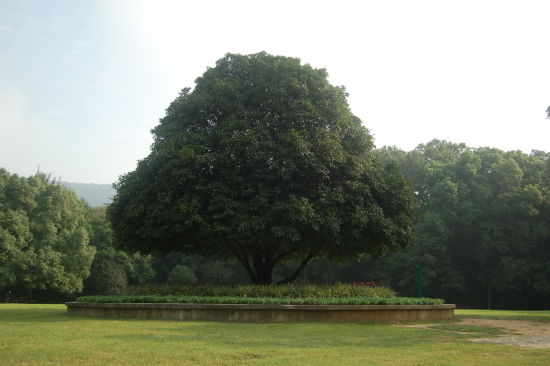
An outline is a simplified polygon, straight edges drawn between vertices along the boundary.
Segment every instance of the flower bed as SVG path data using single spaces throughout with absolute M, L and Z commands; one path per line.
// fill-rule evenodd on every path
M 381 298 L 396 297 L 395 291 L 385 286 L 378 286 L 372 287 L 365 285 L 361 282 L 355 283 L 350 284 L 338 283 L 330 285 L 289 284 L 283 285 L 248 285 L 226 286 L 216 286 L 206 285 L 196 286 L 152 285 L 130 286 L 124 295 L 171 295 L 222 297 L 254 297 L 258 298 L 262 297 L 281 298 L 339 298 L 362 297 L 377 297 Z
M 123 318 L 132 318 L 215 321 L 266 322 L 312 322 L 316 321 L 335 322 L 390 322 L 447 319 L 454 317 L 454 305 L 445 305 L 442 299 L 397 297 L 391 289 L 384 287 L 342 284 L 328 286 L 308 285 L 262 286 L 251 285 L 230 287 L 226 286 L 142 286 L 131 288 L 126 295 L 103 296 L 81 296 L 76 301 L 67 303 L 68 313 Z
M 144 295 L 140 296 L 132 295 L 116 295 L 114 296 L 83 296 L 78 298 L 76 302 L 109 303 L 180 303 L 195 304 L 199 303 L 210 304 L 257 304 L 280 305 L 440 305 L 444 303 L 443 299 L 421 298 L 395 297 L 359 297 L 337 298 L 317 298 L 313 297 L 303 298 L 290 298 L 231 296 L 176 296 Z

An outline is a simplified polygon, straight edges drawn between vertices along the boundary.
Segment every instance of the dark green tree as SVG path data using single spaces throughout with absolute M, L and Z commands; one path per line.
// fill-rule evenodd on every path
M 112 252 L 106 251 L 100 251 L 93 260 L 91 271 L 91 275 L 84 281 L 84 293 L 92 295 L 112 295 L 119 294 L 126 289 L 128 282 L 126 267 L 116 257 Z
M 74 193 L 41 173 L 25 178 L 10 174 L 5 169 L 0 169 L 0 289 L 15 290 L 17 297 L 30 299 L 34 290 L 53 291 L 60 293 L 76 293 L 82 290 L 84 279 L 90 275 L 90 268 L 96 249 L 89 245 L 89 231 L 86 215 L 88 209 L 84 201 L 78 199 Z
M 381 166 L 374 160 L 372 138 L 359 119 L 350 112 L 344 88 L 333 86 L 327 81 L 327 71 L 300 64 L 300 59 L 258 53 L 251 55 L 228 54 L 197 79 L 194 90 L 183 89 L 153 132 L 154 142 L 150 155 L 139 162 L 136 170 L 121 177 L 116 185 L 117 193 L 107 212 L 120 247 L 133 251 L 217 255 L 237 258 L 255 284 L 273 283 L 272 271 L 277 264 L 292 260 L 297 261 L 297 268 L 281 282 L 291 282 L 311 260 L 320 255 L 341 259 L 368 253 L 377 255 L 406 245 L 409 239 L 413 192 L 395 165 Z
M 416 195 L 415 239 L 404 253 L 391 254 L 379 261 L 368 261 L 371 268 L 381 268 L 392 280 L 391 285 L 405 294 L 414 294 L 414 264 L 424 264 L 426 289 L 429 296 L 441 297 L 464 304 L 479 306 L 519 307 L 536 306 L 541 307 L 550 300 L 548 275 L 550 259 L 550 154 L 535 150 L 529 155 L 516 151 L 506 152 L 492 148 L 472 149 L 463 144 L 434 140 L 407 153 L 394 148 L 387 148 L 376 151 L 381 161 L 394 161 L 412 181 Z
M 136 253 L 130 255 L 125 252 L 115 248 L 113 242 L 113 234 L 109 223 L 106 221 L 104 205 L 99 207 L 91 208 L 88 213 L 88 218 L 90 230 L 90 244 L 96 248 L 96 254 L 91 267 L 91 273 L 84 283 L 84 293 L 92 295 L 107 294 L 117 294 L 121 292 L 126 288 L 128 284 L 142 284 L 148 282 L 154 278 L 155 273 L 152 268 L 151 257 L 147 255 L 143 255 Z

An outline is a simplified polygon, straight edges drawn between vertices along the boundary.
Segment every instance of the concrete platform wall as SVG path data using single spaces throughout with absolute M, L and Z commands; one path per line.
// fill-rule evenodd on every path
M 69 302 L 66 305 L 70 314 L 122 318 L 211 321 L 252 322 L 390 322 L 423 321 L 450 319 L 454 317 L 455 304 L 437 305 L 276 305 L 238 304 L 183 304 L 161 303 L 101 303 Z

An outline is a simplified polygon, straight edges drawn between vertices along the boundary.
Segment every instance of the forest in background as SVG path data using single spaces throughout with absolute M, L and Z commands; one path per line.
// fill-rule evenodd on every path
M 463 144 L 434 140 L 408 152 L 390 146 L 375 151 L 380 162 L 396 164 L 413 185 L 416 199 L 414 237 L 407 249 L 388 253 L 379 258 L 367 256 L 341 262 L 322 257 L 308 265 L 297 281 L 313 283 L 356 282 L 374 281 L 389 286 L 404 296 L 414 296 L 416 292 L 416 266 L 422 264 L 424 269 L 424 296 L 445 298 L 447 302 L 469 307 L 513 308 L 523 309 L 550 308 L 550 153 L 538 151 L 527 154 L 517 151 L 506 152 L 492 148 L 470 148 Z M 22 267 L 4 265 L 7 256 L 0 253 L 4 281 L 0 280 L 0 296 L 45 302 L 69 300 L 79 293 L 92 294 L 111 294 L 123 292 L 128 285 L 141 285 L 149 283 L 190 284 L 232 284 L 249 282 L 239 263 L 223 258 L 206 258 L 175 253 L 161 257 L 125 253 L 116 249 L 103 207 L 82 208 L 74 222 L 83 222 L 95 253 L 89 272 L 79 274 L 84 281 L 82 286 L 63 287 L 62 273 L 57 277 L 45 268 L 42 272 L 24 273 L 26 280 L 8 282 L 10 267 L 19 273 L 10 275 L 22 277 Z M 0 216 L 2 245 L 12 243 L 16 248 L 16 233 L 25 232 L 25 219 L 16 215 L 18 208 Z M 43 201 L 47 195 L 67 195 L 42 184 Z M 41 274 L 52 276 L 51 282 L 43 281 L 41 286 L 30 286 Z M 274 276 L 282 278 L 287 275 L 284 265 Z M 21 187 L 21 195 L 33 195 Z M 90 252 L 83 254 L 86 261 L 90 260 Z M 64 207 L 58 207 L 60 216 Z M 289 271 L 295 266 L 288 264 Z

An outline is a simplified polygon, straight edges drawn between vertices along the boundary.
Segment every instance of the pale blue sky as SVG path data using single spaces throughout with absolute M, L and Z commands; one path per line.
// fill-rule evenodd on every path
M 111 184 L 120 175 L 134 169 L 136 161 L 146 156 L 152 141 L 150 131 L 182 87 L 193 86 L 193 80 L 227 52 L 252 53 L 264 50 L 271 53 L 298 57 L 316 67 L 326 67 L 333 83 L 346 86 L 352 111 L 361 118 L 375 136 L 377 146 L 394 145 L 408 150 L 435 138 L 467 143 L 472 146 L 491 146 L 507 150 L 550 150 L 550 121 L 545 119 L 545 109 L 550 103 L 550 21 L 550 2 L 546 1 L 286 1 L 172 1 L 168 0 L 50 1 L 0 0 L 0 166 L 20 175 L 30 175 L 39 168 L 67 181 Z

